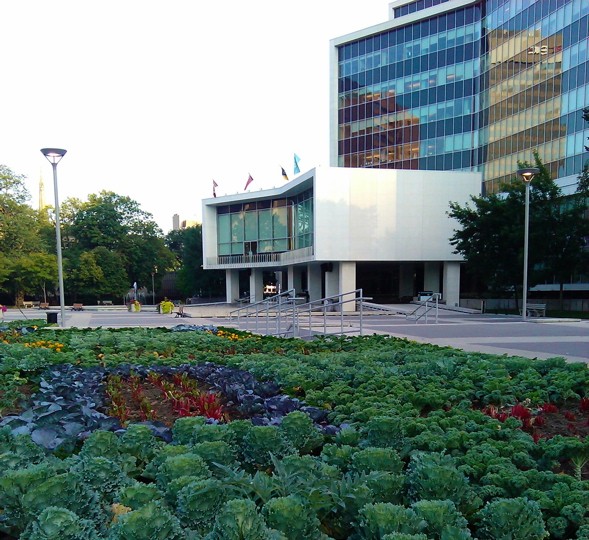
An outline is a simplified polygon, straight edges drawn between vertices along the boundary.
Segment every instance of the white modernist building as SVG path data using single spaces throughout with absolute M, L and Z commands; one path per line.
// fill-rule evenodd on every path
M 448 305 L 458 305 L 461 257 L 454 252 L 449 240 L 458 224 L 448 217 L 449 202 L 467 203 L 471 196 L 481 193 L 481 173 L 463 172 L 318 167 L 302 174 L 282 187 L 203 200 L 203 269 L 226 269 L 227 302 L 232 302 L 246 294 L 252 302 L 262 299 L 265 286 L 277 283 L 283 290 L 292 289 L 315 300 L 361 288 L 364 295 L 384 303 L 407 301 L 423 290 L 439 292 Z

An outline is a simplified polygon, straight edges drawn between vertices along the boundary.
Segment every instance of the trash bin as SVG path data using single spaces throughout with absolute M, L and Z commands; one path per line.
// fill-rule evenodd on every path
M 57 324 L 58 320 L 57 322 L 58 313 L 56 312 L 48 312 L 47 315 L 47 323 L 50 324 Z

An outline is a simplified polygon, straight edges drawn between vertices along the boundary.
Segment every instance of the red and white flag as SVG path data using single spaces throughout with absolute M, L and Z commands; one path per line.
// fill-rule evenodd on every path
M 245 188 L 244 186 L 244 191 L 247 190 L 248 186 L 253 182 L 253 178 L 252 178 L 251 174 L 250 174 L 246 183 Z

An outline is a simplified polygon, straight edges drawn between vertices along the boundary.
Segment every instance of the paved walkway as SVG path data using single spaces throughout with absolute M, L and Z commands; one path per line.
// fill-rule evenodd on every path
M 543 359 L 558 356 L 574 362 L 589 362 L 589 320 L 537 318 L 523 322 L 520 317 L 472 314 L 440 310 L 437 324 L 434 317 L 430 317 L 427 324 L 423 321 L 415 322 L 406 318 L 405 313 L 411 312 L 411 305 L 391 306 L 392 310 L 388 315 L 372 313 L 364 315 L 362 322 L 364 335 L 385 334 L 420 342 L 452 347 L 468 351 Z M 80 312 L 66 311 L 65 322 L 66 327 L 109 328 L 138 327 L 170 327 L 180 324 L 216 325 L 237 328 L 237 320 L 229 318 L 229 313 L 236 306 L 216 305 L 212 306 L 186 306 L 185 311 L 190 318 L 177 318 L 173 315 L 162 315 L 152 311 L 133 313 L 120 309 L 88 308 Z M 5 320 L 45 319 L 45 312 L 34 309 L 15 310 L 11 309 L 5 313 Z M 353 330 L 353 334 L 359 334 L 360 317 L 356 314 L 344 316 L 346 328 Z M 340 314 L 330 314 L 328 325 L 335 329 L 339 329 Z M 249 330 L 255 330 L 252 324 Z M 260 333 L 264 330 L 261 324 Z

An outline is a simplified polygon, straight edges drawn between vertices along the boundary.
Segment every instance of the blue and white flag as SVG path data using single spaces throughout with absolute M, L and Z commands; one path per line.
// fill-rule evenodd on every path
M 294 157 L 294 174 L 296 174 L 300 173 L 299 163 L 300 159 L 300 158 L 295 152 Z

